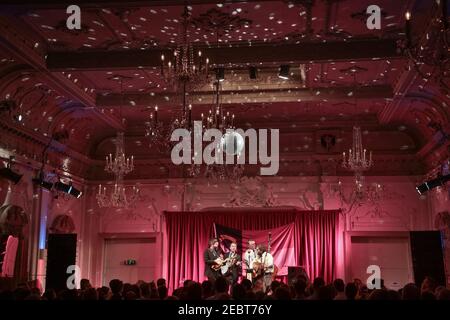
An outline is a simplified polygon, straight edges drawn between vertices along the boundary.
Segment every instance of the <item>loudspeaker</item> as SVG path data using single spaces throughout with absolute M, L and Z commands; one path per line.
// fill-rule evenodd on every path
M 414 231 L 410 233 L 410 239 L 414 276 L 416 285 L 420 287 L 421 284 L 425 277 L 430 276 L 436 281 L 438 285 L 446 285 L 442 240 L 440 231 Z
M 75 265 L 76 261 L 76 254 L 77 234 L 49 234 L 47 245 L 47 257 L 46 280 L 46 289 L 53 289 L 57 291 L 68 288 L 66 284 L 68 277 L 72 274 L 67 274 L 67 268 L 71 265 Z
M 305 269 L 303 267 L 299 266 L 289 266 L 288 269 L 288 285 L 293 285 L 298 277 L 300 276 L 304 276 L 306 278 L 307 284 L 309 281 L 309 279 Z

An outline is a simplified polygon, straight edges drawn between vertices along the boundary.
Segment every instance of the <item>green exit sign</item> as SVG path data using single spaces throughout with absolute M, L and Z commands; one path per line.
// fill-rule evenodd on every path
M 132 259 L 128 259 L 124 261 L 124 265 L 136 265 L 137 261 L 136 263 L 136 260 Z

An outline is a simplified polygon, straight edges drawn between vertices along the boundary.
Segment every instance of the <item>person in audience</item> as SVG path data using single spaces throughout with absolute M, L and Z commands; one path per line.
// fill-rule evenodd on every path
M 36 287 L 31 287 L 26 283 L 19 283 L 16 288 L 0 285 L 0 300 L 45 300 L 49 301 L 56 300 L 180 300 L 192 301 L 207 300 L 234 300 L 238 301 L 249 300 L 321 300 L 388 300 L 392 301 L 405 300 L 450 300 L 450 290 L 443 286 L 438 286 L 432 277 L 426 277 L 419 288 L 413 283 L 408 283 L 398 291 L 386 288 L 381 280 L 381 289 L 370 290 L 357 279 L 344 285 L 344 281 L 338 278 L 327 285 L 323 278 L 317 277 L 310 285 L 311 295 L 307 295 L 308 281 L 306 276 L 300 276 L 295 279 L 291 286 L 279 281 L 272 281 L 269 292 L 264 292 L 263 279 L 259 279 L 253 284 L 249 279 L 242 279 L 241 283 L 234 284 L 229 293 L 230 283 L 226 277 L 220 276 L 213 282 L 206 280 L 201 283 L 190 280 L 184 280 L 182 286 L 174 290 L 172 296 L 168 296 L 168 290 L 165 279 L 161 278 L 156 282 L 147 283 L 140 279 L 136 284 L 124 283 L 118 279 L 111 280 L 108 287 L 93 288 L 88 279 L 83 279 L 80 283 L 80 289 L 64 289 L 57 293 L 50 288 L 46 289 L 45 293 L 41 295 L 41 290 Z
M 450 299 L 450 289 L 443 288 L 442 291 L 441 289 L 437 295 L 437 300 L 444 300 L 449 301 Z
M 124 300 L 137 300 L 138 298 L 138 297 L 134 291 L 130 290 L 126 292 L 124 296 Z
M 321 287 L 325 286 L 325 283 L 323 279 L 324 278 L 318 277 L 314 279 L 312 289 L 313 290 L 311 295 L 306 299 L 309 300 L 319 300 L 319 292 Z
M 341 279 L 336 279 L 335 281 L 334 279 L 333 285 L 336 291 L 336 296 L 335 294 L 334 300 L 346 300 L 345 289 L 345 284 L 343 280 Z
M 202 285 L 202 298 L 205 300 L 214 295 L 213 285 L 210 280 L 205 280 L 204 282 L 203 280 L 201 287 Z
M 194 301 L 202 300 L 202 285 L 196 282 L 192 282 L 186 287 L 185 292 L 186 290 L 186 294 L 185 296 L 186 300 L 196 300 Z
M 358 285 L 354 282 L 350 282 L 349 284 L 348 282 L 345 288 L 345 295 L 347 300 L 355 300 L 358 294 Z
M 253 286 L 253 292 L 258 293 L 256 292 L 260 292 L 260 291 L 264 293 L 264 284 L 262 279 L 257 279 L 259 280 L 256 280 Z
M 162 300 L 166 299 L 168 295 L 168 290 L 166 286 L 161 286 L 157 288 L 158 292 L 159 299 Z
M 52 301 L 56 300 L 57 296 L 56 297 L 56 292 L 52 289 L 47 289 L 44 293 L 42 297 L 43 300 Z
M 98 300 L 98 294 L 96 289 L 91 287 L 89 287 L 82 291 L 81 299 L 84 300 Z
M 387 290 L 387 299 L 390 300 L 394 301 L 395 300 L 401 300 L 401 296 L 400 293 L 394 290 Z
M 273 280 L 270 286 L 269 296 L 270 295 L 272 295 L 275 291 L 276 289 L 280 287 L 281 283 L 279 281 L 275 280 L 274 282 Z
M 388 295 L 387 290 L 381 289 L 375 289 L 369 294 L 368 299 L 369 300 L 388 300 Z
M 423 300 L 436 300 L 436 297 L 433 292 L 427 290 L 423 292 L 422 291 L 420 299 Z
M 307 286 L 307 284 L 304 278 L 303 277 L 299 277 L 295 282 L 294 285 L 294 291 L 295 295 L 294 296 L 294 300 L 305 300 L 306 298 L 305 290 Z
M 366 285 L 361 285 L 359 288 L 357 298 L 357 300 L 367 300 L 370 294 L 368 289 Z
M 246 291 L 247 292 L 251 291 L 253 287 L 253 284 L 251 280 L 247 279 L 243 279 L 241 283 L 244 288 Z
M 153 300 L 159 300 L 159 294 L 157 286 L 155 282 L 153 281 L 149 283 L 150 291 L 150 299 Z
M 166 280 L 163 278 L 159 278 L 157 281 L 157 287 L 162 287 L 162 286 L 166 287 Z
M 429 276 L 425 277 L 421 284 L 420 293 L 422 294 L 425 292 L 429 292 L 434 293 L 435 289 L 436 289 L 437 285 L 436 281 L 431 277 L 427 277 Z
M 291 300 L 291 297 L 290 292 L 288 287 L 284 286 L 277 286 L 275 290 L 274 289 L 273 297 L 277 300 Z
M 330 300 L 334 300 L 333 299 L 335 295 L 335 290 L 333 285 L 325 285 L 321 287 L 320 287 L 318 291 L 318 300 L 326 301 Z
M 140 288 L 141 296 L 143 300 L 150 300 L 150 295 L 151 297 L 150 290 L 150 284 L 145 282 L 142 282 L 139 287 Z
M 80 290 L 83 291 L 87 290 L 88 289 L 92 288 L 92 287 L 89 280 L 87 279 L 81 279 L 80 282 Z
M 232 290 L 232 299 L 235 300 L 244 300 L 246 295 L 246 291 L 245 287 L 241 284 L 236 283 L 238 284 L 233 285 Z
M 110 296 L 110 289 L 108 287 L 104 286 L 101 286 L 103 287 L 97 289 L 98 295 L 98 300 L 104 301 L 105 300 L 109 300 Z
M 114 279 L 110 281 L 109 286 L 111 290 L 112 294 L 110 298 L 110 300 L 122 300 L 123 283 L 121 280 L 117 279 Z
M 228 294 L 229 287 L 229 283 L 227 279 L 224 277 L 218 277 L 215 282 L 215 294 L 207 299 L 208 300 L 227 300 L 230 298 Z
M 254 291 L 251 290 L 246 292 L 245 300 L 257 300 L 257 299 L 256 295 Z
M 420 294 L 419 290 L 415 284 L 413 283 L 409 283 L 404 286 L 402 292 L 402 300 L 419 300 L 420 296 Z

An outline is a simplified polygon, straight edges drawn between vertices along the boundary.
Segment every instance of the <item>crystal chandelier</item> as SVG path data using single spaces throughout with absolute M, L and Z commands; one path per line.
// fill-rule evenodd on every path
M 349 151 L 348 155 L 343 151 L 343 160 L 342 167 L 350 171 L 354 172 L 356 180 L 355 181 L 357 190 L 360 190 L 363 186 L 363 177 L 362 173 L 368 170 L 372 167 L 373 163 L 372 158 L 372 152 L 369 153 L 369 157 L 367 157 L 367 150 L 363 148 L 362 143 L 361 129 L 357 126 L 353 126 L 353 143 L 352 147 Z
M 115 182 L 113 191 L 108 197 L 106 186 L 99 185 L 97 196 L 96 196 L 99 207 L 108 207 L 121 208 L 125 209 L 134 208 L 136 204 L 139 199 L 139 188 L 133 185 L 131 195 L 127 196 L 126 188 L 121 178 L 117 178 Z
M 134 167 L 134 158 L 135 157 L 131 156 L 131 162 L 130 158 L 125 156 L 124 149 L 124 136 L 123 132 L 118 132 L 115 141 L 116 149 L 114 159 L 111 153 L 106 158 L 105 171 L 111 173 L 112 173 L 116 176 L 123 176 L 127 174 L 132 171 L 133 171 Z
M 437 17 L 434 16 L 424 38 L 420 39 L 418 44 L 414 44 L 411 34 L 411 22 L 412 14 L 408 11 L 405 15 L 405 34 L 406 38 L 402 45 L 404 51 L 415 69 L 425 81 L 432 79 L 436 81 L 443 89 L 450 90 L 448 80 L 450 77 L 450 49 L 449 45 L 450 39 L 450 32 L 448 20 L 448 7 L 447 0 L 437 0 L 436 5 Z M 427 69 L 422 70 L 422 66 L 427 67 Z
M 182 16 L 183 20 L 182 27 L 182 39 L 177 45 L 173 52 L 173 58 L 166 57 L 163 53 L 161 56 L 161 74 L 167 82 L 171 84 L 177 91 L 183 87 L 185 92 L 186 89 L 191 89 L 203 85 L 208 80 L 208 71 L 209 59 L 203 57 L 201 50 L 196 50 L 189 40 L 188 28 L 191 22 L 190 21 L 191 16 L 189 8 L 185 6 Z
M 390 192 L 387 192 L 386 187 L 380 184 L 375 182 L 364 186 L 362 185 L 358 188 L 351 188 L 349 192 L 345 192 L 343 183 L 339 180 L 337 184 L 329 184 L 330 188 L 330 195 L 334 195 L 338 197 L 341 203 L 341 207 L 345 207 L 346 212 L 352 212 L 356 208 L 364 204 L 375 206 L 379 205 L 383 200 L 388 200 Z
M 113 191 L 108 197 L 106 186 L 99 185 L 98 192 L 96 196 L 97 202 L 99 207 L 110 207 L 127 209 L 135 206 L 136 203 L 139 199 L 139 189 L 135 186 L 132 187 L 132 192 L 130 196 L 127 196 L 126 188 L 123 182 L 123 176 L 134 170 L 134 157 L 126 157 L 124 149 L 124 136 L 123 132 L 118 132 L 114 143 L 116 148 L 115 155 L 109 154 L 106 158 L 105 171 L 114 174 L 115 178 L 115 182 Z
M 184 128 L 190 130 L 192 127 L 192 106 L 188 101 L 188 92 L 205 84 L 208 80 L 209 59 L 203 57 L 201 50 L 195 50 L 193 45 L 189 42 L 188 27 L 190 23 L 190 13 L 189 9 L 186 5 L 182 14 L 183 22 L 182 38 L 174 50 L 172 59 L 161 54 L 161 75 L 168 84 L 172 86 L 175 91 L 181 93 L 181 101 L 182 109 L 180 114 L 174 118 L 169 126 L 164 126 L 162 122 L 158 119 L 158 107 L 156 106 L 154 110 L 150 115 L 150 119 L 146 124 L 146 137 L 149 138 L 151 147 L 157 147 L 160 151 L 164 151 L 170 150 L 171 144 L 170 138 L 173 131 L 178 128 Z

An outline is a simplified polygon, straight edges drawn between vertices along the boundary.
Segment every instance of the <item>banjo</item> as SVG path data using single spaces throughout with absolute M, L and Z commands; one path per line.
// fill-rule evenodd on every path
M 222 275 L 224 275 L 228 272 L 230 267 L 234 265 L 236 262 L 236 253 L 230 253 L 230 256 L 224 260 L 225 263 L 220 267 Z

